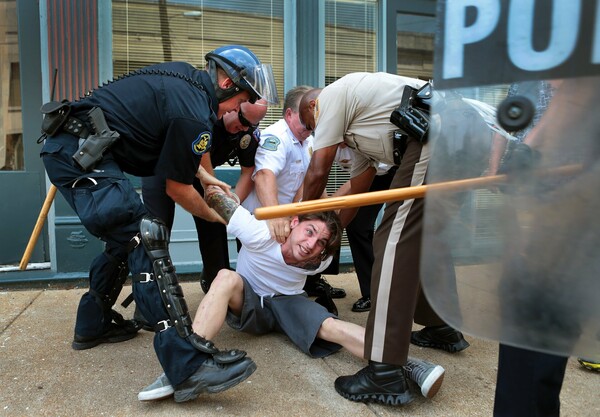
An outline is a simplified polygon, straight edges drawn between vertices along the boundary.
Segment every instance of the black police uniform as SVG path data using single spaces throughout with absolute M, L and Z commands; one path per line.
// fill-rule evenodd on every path
M 132 274 L 151 273 L 153 269 L 151 260 L 141 244 L 131 250 L 131 240 L 138 234 L 141 220 L 148 213 L 138 195 L 123 173 L 146 177 L 160 171 L 168 178 L 184 184 L 192 184 L 202 156 L 210 147 L 218 104 L 209 74 L 188 64 L 179 62 L 159 64 L 147 68 L 140 74 L 124 77 L 94 91 L 88 96 L 72 103 L 71 115 L 85 121 L 87 112 L 95 106 L 102 108 L 109 127 L 120 134 L 120 139 L 110 148 L 97 166 L 90 172 L 83 172 L 74 165 L 72 157 L 78 149 L 78 137 L 63 130 L 47 138 L 41 153 L 49 178 L 77 214 L 88 231 L 105 242 L 105 251 L 94 260 L 90 268 L 90 291 L 83 295 L 78 308 L 75 330 L 76 335 L 90 337 L 102 335 L 110 326 L 110 306 L 102 305 L 102 300 L 111 289 L 107 287 L 114 283 L 115 263 L 126 262 Z M 185 339 L 179 336 L 174 326 L 155 334 L 154 345 L 158 358 L 172 385 L 180 384 L 198 369 L 208 356 L 196 349 Z M 134 282 L 135 301 L 145 318 L 153 325 L 168 318 L 156 281 L 146 283 Z
M 213 131 L 213 141 L 210 149 L 211 163 L 214 168 L 229 162 L 232 166 L 237 158 L 241 167 L 254 167 L 254 159 L 258 145 L 259 129 L 232 134 L 226 131 L 223 121 L 222 118 L 215 123 Z M 200 251 L 203 263 L 202 280 L 210 285 L 220 269 L 230 269 L 228 245 L 226 227 L 220 223 L 207 221 L 199 217 L 193 216 L 197 232 Z M 161 172 L 154 176 L 142 178 L 142 195 L 144 203 L 150 214 L 163 220 L 171 231 L 174 222 L 175 204 L 166 193 L 165 177 Z M 195 179 L 193 184 L 195 188 L 201 195 L 205 194 L 199 180 Z

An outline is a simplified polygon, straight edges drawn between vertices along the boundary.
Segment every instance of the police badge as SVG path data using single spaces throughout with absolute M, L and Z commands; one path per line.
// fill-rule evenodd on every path
M 245 134 L 240 138 L 239 145 L 241 149 L 247 149 L 251 141 L 251 135 L 249 134 Z

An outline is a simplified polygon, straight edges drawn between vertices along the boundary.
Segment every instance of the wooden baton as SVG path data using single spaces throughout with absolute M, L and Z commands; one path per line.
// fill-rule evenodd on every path
M 38 216 L 38 218 L 31 236 L 22 258 L 19 266 L 20 270 L 25 270 L 27 266 L 36 243 L 38 239 L 55 196 L 57 189 L 52 183 L 48 191 L 48 193 Z M 58 69 L 54 68 L 52 88 L 50 96 L 50 101 L 54 100 Z
M 30 237 L 29 241 L 22 258 L 19 266 L 20 270 L 25 270 L 28 264 L 30 258 L 43 227 L 49 211 L 54 199 L 57 190 L 56 186 L 52 184 L 49 189 L 45 200 L 32 233 Z
M 398 188 L 380 191 L 357 194 L 339 197 L 334 197 L 275 206 L 256 208 L 254 214 L 257 219 L 262 220 L 310 213 L 385 203 L 391 201 L 404 200 L 424 197 L 427 192 L 436 191 L 453 192 L 481 188 L 505 182 L 508 175 L 495 175 L 436 183 L 412 187 Z M 538 175 L 558 174 L 565 175 L 571 174 L 581 170 L 581 165 L 569 165 L 549 170 L 537 171 Z

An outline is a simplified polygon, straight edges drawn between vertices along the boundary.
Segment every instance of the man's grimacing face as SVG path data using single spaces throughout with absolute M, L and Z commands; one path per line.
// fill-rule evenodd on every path
M 291 232 L 286 242 L 289 246 L 292 256 L 296 261 L 301 262 L 320 257 L 320 255 L 325 248 L 331 236 L 331 233 L 324 222 L 320 220 L 305 220 L 300 222 L 297 217 L 293 217 L 291 224 Z

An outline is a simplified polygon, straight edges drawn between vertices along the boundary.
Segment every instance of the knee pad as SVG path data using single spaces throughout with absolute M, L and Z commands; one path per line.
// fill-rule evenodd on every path
M 161 298 L 168 312 L 171 323 L 167 327 L 174 326 L 180 337 L 184 338 L 200 351 L 212 355 L 215 361 L 221 363 L 230 363 L 242 359 L 247 352 L 237 350 L 221 351 L 215 347 L 213 342 L 193 333 L 192 322 L 184 296 L 168 251 L 169 233 L 166 224 L 159 219 L 145 216 L 140 223 L 141 240 L 145 250 L 152 262 L 154 278 L 158 285 Z
M 152 262 L 154 275 L 159 288 L 161 297 L 168 313 L 172 326 L 174 326 L 181 337 L 186 338 L 193 334 L 192 326 L 192 322 L 186 302 L 168 251 L 169 235 L 169 231 L 165 223 L 157 218 L 146 216 L 140 222 L 141 240 L 145 250 Z

